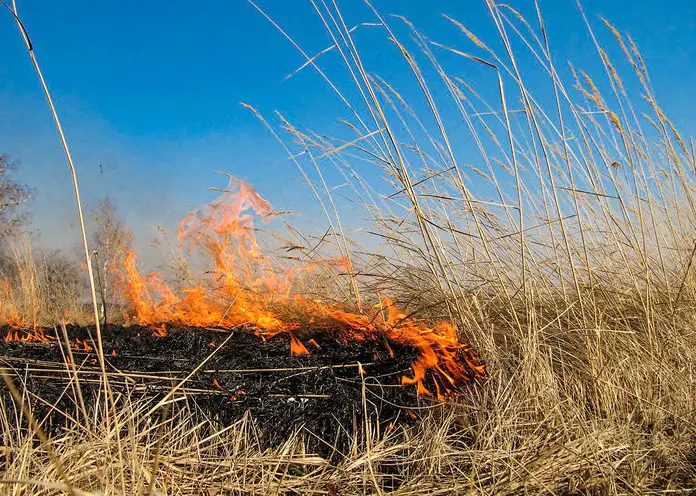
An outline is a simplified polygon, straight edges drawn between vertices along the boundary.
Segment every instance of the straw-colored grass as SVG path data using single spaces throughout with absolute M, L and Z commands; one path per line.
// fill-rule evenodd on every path
M 357 29 L 381 29 L 390 39 L 380 50 L 392 50 L 412 75 L 412 90 L 401 89 L 364 65 L 356 31 L 348 27 L 334 4 L 319 3 L 315 10 L 334 44 L 314 55 L 302 50 L 282 26 L 272 23 L 308 60 L 301 70 L 314 71 L 345 105 L 345 134 L 334 137 L 302 128 L 279 115 L 280 128 L 250 107 L 277 138 L 315 194 L 329 222 L 329 233 L 319 241 L 298 239 L 308 257 L 337 250 L 352 261 L 343 298 L 356 302 L 387 294 L 420 314 L 452 319 L 489 365 L 491 379 L 410 429 L 379 433 L 367 425 L 343 460 L 331 462 L 304 451 L 303 431 L 278 450 L 261 451 L 248 418 L 228 427 L 202 420 L 182 395 L 173 393 L 170 412 L 139 399 L 106 395 L 110 407 L 89 414 L 94 418 L 50 440 L 56 459 L 52 461 L 13 403 L 1 407 L 4 494 L 59 494 L 58 466 L 62 466 L 76 494 L 145 494 L 151 489 L 166 494 L 568 494 L 685 493 L 696 487 L 696 296 L 694 227 L 696 223 L 696 155 L 693 141 L 681 136 L 657 104 L 645 64 L 633 41 L 608 24 L 586 27 L 596 47 L 599 71 L 589 72 L 553 58 L 542 17 L 526 20 L 508 6 L 486 3 L 499 37 L 483 41 L 457 20 L 447 20 L 461 35 L 461 46 L 448 47 L 424 36 L 407 19 L 379 15 Z M 326 173 L 330 169 L 344 180 L 344 191 L 369 219 L 374 242 L 360 248 L 341 224 L 339 200 Z M 320 68 L 324 56 L 340 58 L 352 87 L 346 90 Z M 475 88 L 464 78 L 468 67 L 491 73 L 485 88 Z M 599 38 L 623 54 L 620 71 Z M 525 81 L 531 71 L 548 81 L 538 90 Z M 405 28 L 412 42 L 398 38 Z M 41 401 L 25 393 L 29 405 Z
M 0 265 L 0 322 L 28 328 L 54 323 L 60 317 L 83 323 L 89 321 L 84 302 L 84 278 L 79 266 L 69 257 L 57 251 L 48 251 L 40 246 L 32 246 L 30 237 L 22 232 L 12 236 L 10 242 L 5 242 L 0 250 L 0 255 L 3 259 Z

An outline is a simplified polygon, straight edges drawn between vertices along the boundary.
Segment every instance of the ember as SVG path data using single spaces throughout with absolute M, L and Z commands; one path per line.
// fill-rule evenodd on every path
M 416 355 L 410 366 L 411 372 L 402 376 L 402 385 L 415 385 L 419 395 L 433 395 L 433 388 L 424 384 L 430 371 L 435 394 L 441 399 L 456 396 L 462 387 L 473 379 L 486 379 L 486 369 L 468 345 L 459 341 L 455 327 L 446 321 L 431 325 L 407 315 L 396 307 L 391 300 L 385 299 L 371 307 L 363 306 L 353 311 L 307 298 L 293 291 L 293 285 L 300 276 L 315 270 L 319 262 L 283 270 L 273 265 L 270 258 L 262 254 L 254 233 L 253 212 L 268 221 L 273 215 L 272 206 L 252 188 L 242 181 L 230 177 L 228 189 L 215 201 L 201 210 L 190 214 L 179 225 L 179 240 L 191 250 L 199 250 L 208 256 L 213 266 L 193 283 L 176 288 L 165 282 L 160 274 L 152 273 L 144 276 L 137 270 L 136 255 L 124 245 L 123 264 L 111 267 L 118 281 L 118 289 L 129 301 L 133 311 L 126 316 L 129 323 L 147 326 L 159 337 L 167 336 L 166 324 L 177 327 L 213 327 L 228 329 L 244 326 L 265 340 L 284 333 L 289 339 L 290 355 L 305 356 L 311 354 L 296 332 L 310 323 L 314 333 L 324 332 L 345 343 L 367 343 L 380 339 L 416 350 Z M 351 272 L 350 260 L 338 259 L 327 262 L 330 266 Z M 277 311 L 280 307 L 294 309 L 291 313 Z M 315 337 L 309 344 L 320 350 Z

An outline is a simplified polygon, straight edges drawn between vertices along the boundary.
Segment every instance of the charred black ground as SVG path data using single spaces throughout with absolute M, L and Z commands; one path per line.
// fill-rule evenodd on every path
M 107 368 L 130 376 L 127 380 L 114 376 L 113 387 L 134 390 L 139 394 L 154 396 L 163 395 L 190 373 L 216 349 L 217 353 L 184 385 L 187 393 L 201 414 L 223 424 L 230 424 L 249 412 L 254 423 L 260 429 L 263 445 L 277 445 L 299 428 L 303 428 L 331 444 L 341 437 L 346 443 L 354 425 L 361 423 L 364 416 L 363 396 L 366 400 L 368 416 L 384 425 L 411 422 L 415 416 L 413 409 L 423 404 L 416 395 L 415 386 L 400 386 L 402 375 L 410 375 L 410 365 L 416 357 L 416 350 L 391 342 L 381 341 L 353 342 L 340 340 L 338 333 L 324 332 L 312 336 L 319 348 L 308 344 L 308 333 L 301 333 L 311 355 L 290 356 L 290 336 L 284 333 L 264 341 L 247 329 L 238 329 L 232 332 L 193 328 L 172 328 L 165 337 L 154 336 L 152 329 L 138 326 L 127 327 L 108 325 L 102 332 Z M 46 428 L 53 433 L 60 432 L 66 419 L 50 406 L 66 411 L 75 411 L 73 396 L 67 389 L 69 376 L 64 361 L 65 347 L 53 340 L 49 343 L 0 342 L 0 363 L 16 371 L 18 385 L 43 399 L 47 403 L 34 402 L 37 416 L 47 416 Z M 99 385 L 99 370 L 95 351 L 73 350 L 74 361 L 80 370 L 81 386 L 86 401 L 93 405 Z M 70 341 L 74 343 L 77 338 L 90 342 L 95 328 L 68 326 Z M 60 336 L 60 329 L 46 329 L 46 336 Z M 358 362 L 365 373 L 361 378 Z M 9 329 L 0 329 L 4 337 Z M 9 394 L 3 384 L 3 394 Z

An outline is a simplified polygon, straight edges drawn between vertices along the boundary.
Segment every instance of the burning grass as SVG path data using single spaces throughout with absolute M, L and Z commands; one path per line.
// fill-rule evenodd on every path
M 542 15 L 530 23 L 509 6 L 485 2 L 498 35 L 496 50 L 455 20 L 448 19 L 467 48 L 450 48 L 425 37 L 406 18 L 385 18 L 373 9 L 371 22 L 349 30 L 335 4 L 312 4 L 335 44 L 309 56 L 300 70 L 318 69 L 324 56 L 340 55 L 362 99 L 352 103 L 333 81 L 328 85 L 347 106 L 346 133 L 334 136 L 301 128 L 278 114 L 282 131 L 250 107 L 282 145 L 326 214 L 327 235 L 295 243 L 303 256 L 288 268 L 261 253 L 253 217 L 270 218 L 273 208 L 247 184 L 233 179 L 218 201 L 188 217 L 180 226 L 179 243 L 204 267 L 175 282 L 157 274 L 141 275 L 135 253 L 126 245 L 111 267 L 118 294 L 126 297 L 128 328 L 108 326 L 90 340 L 86 328 L 38 328 L 42 302 L 31 283 L 42 278 L 25 263 L 23 284 L 0 285 L 18 301 L 0 301 L 5 320 L 32 331 L 10 330 L 4 347 L 7 385 L 0 410 L 4 485 L 15 494 L 100 491 L 112 494 L 317 494 L 599 494 L 686 493 L 696 486 L 696 279 L 693 274 L 696 183 L 694 142 L 682 137 L 657 104 L 645 63 L 633 42 L 605 23 L 637 82 L 616 67 L 588 21 L 589 39 L 598 50 L 598 71 L 556 65 Z M 415 93 L 383 79 L 363 62 L 356 29 L 374 29 L 384 32 L 415 83 Z M 338 170 L 344 193 L 363 207 L 379 246 L 361 250 L 344 229 L 328 170 Z M 326 294 L 306 290 L 317 277 L 339 283 L 344 298 L 330 297 L 335 287 L 327 285 Z M 472 65 L 492 76 L 478 89 L 463 76 Z M 531 88 L 524 79 L 535 70 L 548 87 Z M 160 374 L 166 369 L 179 375 L 166 391 Z M 360 172 L 379 170 L 389 187 Z M 419 48 L 411 50 L 398 29 L 404 28 Z
M 401 312 L 388 297 L 371 308 L 364 306 L 355 312 L 308 298 L 293 290 L 300 275 L 322 265 L 351 271 L 351 264 L 347 260 L 315 262 L 311 265 L 282 270 L 274 266 L 269 258 L 261 253 L 254 231 L 253 218 L 249 210 L 266 218 L 272 215 L 271 205 L 246 183 L 230 177 L 228 188 L 222 196 L 200 211 L 191 214 L 180 224 L 179 239 L 190 244 L 190 249 L 201 248 L 213 267 L 206 267 L 204 274 L 174 291 L 156 272 L 143 276 L 137 271 L 135 254 L 124 245 L 123 264 L 112 268 L 116 275 L 118 293 L 126 296 L 133 310 L 126 321 L 162 329 L 162 325 L 209 327 L 232 329 L 241 326 L 253 327 L 254 333 L 266 339 L 283 333 L 290 336 L 290 353 L 298 356 L 311 353 L 295 335 L 299 329 L 311 329 L 311 334 L 329 333 L 346 343 L 385 340 L 415 349 L 418 353 L 412 365 L 413 374 L 402 378 L 403 384 L 416 384 L 419 395 L 433 395 L 424 383 L 427 373 L 432 370 L 431 380 L 438 398 L 443 399 L 456 394 L 457 390 L 473 379 L 487 379 L 486 367 L 467 344 L 460 342 L 455 326 L 444 321 L 431 325 Z

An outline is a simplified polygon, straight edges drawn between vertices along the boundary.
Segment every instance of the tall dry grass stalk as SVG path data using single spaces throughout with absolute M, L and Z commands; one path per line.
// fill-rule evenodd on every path
M 56 127 L 67 162 L 70 170 L 76 206 L 76 211 L 79 223 L 82 246 L 84 250 L 85 261 L 96 332 L 96 341 L 92 338 L 102 373 L 101 377 L 107 392 L 104 396 L 104 406 L 110 408 L 115 418 L 115 405 L 113 396 L 110 390 L 104 357 L 100 324 L 100 319 L 92 261 L 92 255 L 89 249 L 77 173 L 68 142 L 64 133 L 60 119 L 52 97 L 35 53 L 29 34 L 18 13 L 16 0 L 12 0 L 12 6 L 8 5 L 4 0 L 0 0 L 0 2 L 13 17 L 23 39 L 36 74 L 38 78 L 50 109 L 52 119 Z M 115 437 L 120 453 L 121 443 L 120 432 Z M 125 494 L 125 481 L 121 478 L 121 489 Z
M 179 396 L 172 417 L 159 421 L 149 402 L 121 397 L 108 429 L 129 429 L 122 446 L 104 441 L 116 431 L 102 429 L 96 417 L 92 429 L 73 429 L 53 441 L 54 451 L 76 489 L 135 495 L 151 486 L 167 494 L 368 494 L 683 493 L 696 487 L 696 332 L 696 283 L 693 272 L 696 181 L 694 143 L 681 136 L 657 103 L 645 64 L 633 41 L 605 22 L 601 33 L 611 36 L 634 74 L 620 71 L 588 21 L 600 69 L 598 74 L 557 65 L 539 8 L 537 18 L 527 20 L 509 6 L 486 2 L 498 38 L 484 42 L 457 20 L 447 20 L 461 35 L 462 47 L 445 46 L 424 36 L 407 18 L 382 16 L 375 10 L 369 28 L 382 30 L 410 74 L 417 92 L 402 90 L 366 67 L 355 36 L 334 2 L 311 2 L 333 43 L 315 56 L 303 50 L 280 25 L 273 23 L 307 60 L 301 70 L 314 70 L 346 107 L 345 134 L 335 137 L 307 130 L 278 114 L 280 129 L 264 118 L 320 201 L 329 222 L 329 231 L 311 251 L 338 250 L 350 258 L 349 297 L 388 293 L 416 312 L 452 319 L 490 365 L 491 379 L 456 402 L 439 409 L 417 427 L 362 436 L 340 462 L 306 454 L 301 434 L 275 451 L 261 451 L 247 418 L 228 428 L 200 421 Z M 5 403 L 1 425 L 6 441 L 5 477 L 15 494 L 28 494 L 40 487 L 49 494 L 59 483 L 53 464 L 17 426 L 16 406 Z M 370 220 L 378 243 L 360 249 L 347 237 L 327 173 L 329 168 L 338 173 Z M 331 55 L 342 61 L 352 87 L 346 90 L 319 67 L 323 57 Z M 486 87 L 477 88 L 463 77 L 469 66 L 491 74 Z M 533 70 L 547 82 L 537 89 L 525 78 Z M 413 42 L 402 41 L 397 33 L 405 28 Z M 389 182 L 388 192 L 375 178 Z

